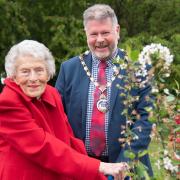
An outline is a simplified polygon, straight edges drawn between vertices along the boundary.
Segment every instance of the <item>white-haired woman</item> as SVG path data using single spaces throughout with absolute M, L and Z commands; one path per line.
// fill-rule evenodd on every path
M 87 156 L 83 143 L 74 137 L 63 109 L 62 103 L 59 97 L 59 94 L 54 87 L 47 85 L 48 80 L 55 74 L 55 65 L 54 60 L 49 50 L 42 44 L 36 41 L 30 40 L 24 40 L 11 48 L 5 59 L 5 66 L 7 77 L 5 80 L 5 86 L 2 93 L 0 95 L 0 180 L 50 180 L 81 180 L 106 179 L 103 174 L 113 175 L 117 179 L 121 179 L 122 171 L 127 167 L 122 163 L 113 164 L 100 162 L 100 161 Z

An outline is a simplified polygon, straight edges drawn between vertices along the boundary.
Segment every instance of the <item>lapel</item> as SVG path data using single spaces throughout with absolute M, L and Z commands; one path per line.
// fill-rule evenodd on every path
M 82 131 L 83 137 L 84 138 L 86 133 L 86 131 L 85 133 L 86 129 L 86 116 L 87 108 L 88 96 L 89 86 L 90 80 L 82 66 L 80 62 L 80 84 L 79 88 L 80 90 L 80 94 L 82 110 L 82 124 L 83 128 L 82 126 L 83 133 Z M 92 67 L 92 60 L 91 53 L 88 54 L 88 55 L 84 57 L 84 60 L 87 66 L 91 73 Z
M 110 105 L 110 108 L 109 117 L 113 116 L 112 115 L 112 111 L 114 107 L 117 96 L 120 94 L 120 90 L 116 87 L 119 83 L 120 85 L 122 81 L 123 80 L 116 77 L 116 79 L 112 82 L 111 89 Z M 119 66 L 117 63 L 116 66 Z
M 119 84 L 122 85 L 122 82 L 123 80 L 117 77 L 116 78 L 112 83 L 111 90 L 110 105 L 109 119 L 111 122 L 112 112 L 112 111 L 114 107 L 116 99 L 120 100 L 118 99 L 120 98 L 116 98 L 119 96 L 120 92 L 121 91 L 117 88 L 119 87 L 115 87 Z M 124 57 L 124 53 L 119 49 L 118 50 L 118 55 L 122 58 Z M 119 66 L 119 64 L 113 64 L 116 65 L 118 68 Z M 120 74 L 119 72 L 120 76 L 122 73 L 120 68 Z

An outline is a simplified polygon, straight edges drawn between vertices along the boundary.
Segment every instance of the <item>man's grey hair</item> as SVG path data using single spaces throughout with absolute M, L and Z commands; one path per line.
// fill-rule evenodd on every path
M 118 23 L 117 17 L 114 11 L 109 5 L 103 4 L 96 4 L 92 6 L 85 10 L 83 16 L 83 20 L 84 28 L 86 28 L 86 25 L 89 20 L 101 20 L 109 18 L 112 20 L 112 24 L 115 25 L 119 24 Z
M 55 62 L 53 57 L 51 53 L 47 47 L 43 44 L 33 40 L 25 40 L 11 47 L 5 58 L 5 68 L 7 76 L 12 78 L 15 74 L 16 73 L 16 69 L 15 64 L 18 57 L 27 56 L 32 56 L 36 58 L 40 59 L 45 62 L 48 71 L 48 75 L 51 77 L 53 77 L 55 73 Z

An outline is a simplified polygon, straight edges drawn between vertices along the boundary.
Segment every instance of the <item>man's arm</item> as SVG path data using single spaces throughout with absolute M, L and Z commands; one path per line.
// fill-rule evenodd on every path
M 55 88 L 57 89 L 61 96 L 64 108 L 64 111 L 67 112 L 66 110 L 65 101 L 65 96 L 64 92 L 65 94 L 64 88 L 65 90 L 65 76 L 63 62 L 60 67 L 60 69 L 57 80 L 56 79 Z
M 117 162 L 126 161 L 126 162 L 131 160 L 130 159 L 124 156 L 126 155 L 124 154 L 126 150 L 131 150 L 137 155 L 138 152 L 148 149 L 148 146 L 151 140 L 150 136 L 152 128 L 152 123 L 149 121 L 148 120 L 149 113 L 147 112 L 146 108 L 153 108 L 153 106 L 152 97 L 150 96 L 151 90 L 151 85 L 150 87 L 149 85 L 134 91 L 135 92 L 134 95 L 139 96 L 139 100 L 135 102 L 134 107 L 136 114 L 134 122 L 131 127 L 131 131 L 136 135 L 136 138 L 131 141 L 130 144 L 126 143 L 122 148 L 117 160 Z M 143 157 L 139 159 L 141 160 L 150 166 L 149 157 L 146 155 Z M 149 173 L 152 174 L 152 172 Z

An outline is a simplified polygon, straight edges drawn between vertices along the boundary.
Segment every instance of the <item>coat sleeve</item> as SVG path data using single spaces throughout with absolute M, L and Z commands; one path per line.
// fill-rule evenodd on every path
M 75 177 L 78 179 L 86 179 L 90 175 L 92 179 L 102 179 L 106 178 L 98 172 L 100 161 L 89 157 L 87 155 L 81 154 L 76 151 L 69 146 L 65 143 L 54 136 L 45 131 L 37 125 L 36 120 L 32 118 L 30 113 L 22 104 L 18 104 L 13 101 L 3 100 L 5 101 L 0 100 L 0 136 L 16 150 L 28 159 L 40 165 L 41 167 L 46 168 L 62 175 L 71 177 Z

